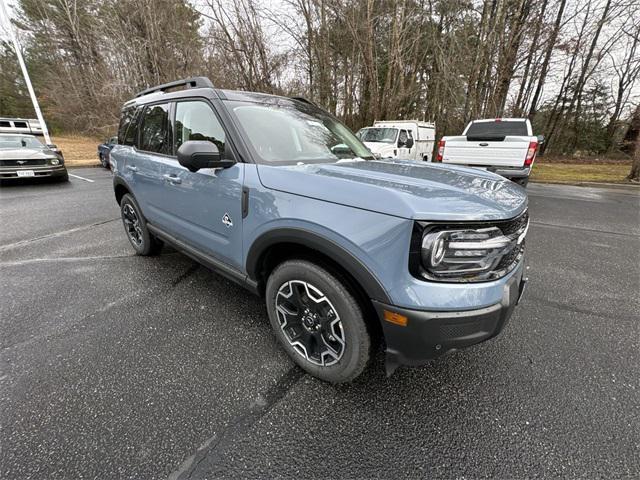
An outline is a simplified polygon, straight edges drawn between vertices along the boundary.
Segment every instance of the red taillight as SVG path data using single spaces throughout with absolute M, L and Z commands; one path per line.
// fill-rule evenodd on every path
M 530 142 L 528 147 L 527 154 L 525 159 L 524 166 L 531 166 L 535 158 L 537 150 L 538 144 L 537 142 Z
M 444 150 L 445 146 L 445 142 L 446 141 L 442 140 L 439 142 L 437 156 L 435 160 L 437 162 L 442 162 L 443 158 Z

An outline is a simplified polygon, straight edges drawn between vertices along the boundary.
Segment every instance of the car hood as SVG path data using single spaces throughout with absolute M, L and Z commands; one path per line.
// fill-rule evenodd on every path
M 50 150 L 46 149 L 32 148 L 9 148 L 7 149 L 0 149 L 0 160 L 10 160 L 33 159 L 46 159 L 55 158 L 56 154 Z
M 371 160 L 367 161 L 343 161 L 327 164 L 308 164 L 289 166 L 276 166 L 258 165 L 258 171 L 262 185 L 271 189 L 400 217 L 421 220 L 473 221 L 482 220 L 499 220 L 515 217 L 527 207 L 527 196 L 525 190 L 510 181 L 492 173 L 483 170 L 454 166 L 426 163 L 419 164 L 398 160 Z
M 393 143 L 375 142 L 363 142 L 366 147 L 374 154 L 383 152 L 384 151 L 388 151 L 386 152 L 392 151 L 395 147 Z

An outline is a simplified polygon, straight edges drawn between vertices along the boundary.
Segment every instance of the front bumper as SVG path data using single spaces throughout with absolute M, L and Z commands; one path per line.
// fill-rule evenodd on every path
M 522 277 L 522 271 L 512 277 L 504 284 L 502 298 L 499 303 L 480 309 L 460 311 L 424 311 L 401 308 L 373 301 L 373 303 L 382 323 L 386 346 L 386 368 L 389 375 L 400 365 L 416 366 L 447 353 L 485 341 L 499 334 L 505 326 L 524 291 L 527 280 Z
M 33 178 L 47 178 L 63 176 L 66 174 L 66 168 L 64 164 L 55 166 L 51 165 L 37 166 L 13 167 L 0 167 L 0 180 L 6 180 L 22 178 L 24 179 Z M 34 173 L 34 177 L 18 177 L 18 170 L 32 170 Z

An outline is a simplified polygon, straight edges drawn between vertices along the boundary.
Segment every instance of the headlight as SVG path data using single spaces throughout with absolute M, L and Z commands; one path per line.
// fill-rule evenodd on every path
M 410 269 L 414 275 L 430 280 L 442 281 L 467 282 L 492 280 L 504 276 L 515 267 L 524 254 L 524 241 L 528 227 L 528 217 L 527 212 L 514 220 L 490 224 L 460 225 L 448 225 L 423 223 L 414 231 L 414 235 L 420 235 L 419 251 L 413 255 L 413 266 L 410 258 Z M 417 258 L 419 258 L 419 265 L 415 265 Z
M 57 158 L 54 158 L 50 159 L 51 166 L 52 165 L 58 165 L 60 164 L 60 160 Z

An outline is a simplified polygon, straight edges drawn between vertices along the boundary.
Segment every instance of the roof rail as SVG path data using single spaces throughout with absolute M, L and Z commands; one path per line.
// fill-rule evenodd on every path
M 214 88 L 214 86 L 210 80 L 206 77 L 193 77 L 184 79 L 171 82 L 148 88 L 136 94 L 135 98 L 157 92 L 163 92 L 169 89 L 181 86 L 185 86 L 188 88 Z
M 317 105 L 313 102 L 304 97 L 300 96 L 291 96 L 293 97 L 289 97 L 289 98 L 315 106 Z

